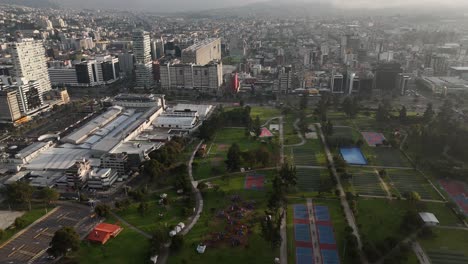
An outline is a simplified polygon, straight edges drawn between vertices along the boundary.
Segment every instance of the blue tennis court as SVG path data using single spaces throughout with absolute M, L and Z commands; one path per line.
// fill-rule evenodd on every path
M 295 235 L 295 239 L 296 241 L 305 242 L 311 242 L 310 229 L 309 225 L 307 224 L 296 224 L 294 225 Z
M 329 212 L 328 207 L 324 206 L 315 206 L 315 217 L 317 221 L 322 221 L 329 222 L 330 220 L 330 216 Z
M 314 262 L 313 253 L 312 248 L 296 247 L 296 264 L 313 264 Z
M 359 148 L 355 147 L 352 147 L 348 148 L 340 148 L 340 152 L 343 158 L 348 164 L 359 165 L 365 165 L 368 163 L 367 162 L 364 156 Z
M 332 250 L 322 249 L 321 252 L 324 264 L 338 264 L 339 262 L 339 258 L 338 254 L 336 250 Z
M 317 225 L 317 227 L 319 235 L 319 243 L 322 244 L 336 244 L 334 237 L 334 235 L 333 230 L 331 226 Z
M 306 206 L 301 204 L 296 204 L 298 205 L 294 205 L 294 218 L 297 219 L 308 219 L 308 215 L 307 208 Z

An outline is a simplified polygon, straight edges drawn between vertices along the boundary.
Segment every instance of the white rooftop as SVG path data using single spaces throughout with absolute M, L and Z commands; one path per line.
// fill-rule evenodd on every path
M 64 170 L 70 167 L 79 159 L 87 158 L 91 157 L 90 151 L 85 149 L 79 149 L 57 148 L 52 148 L 43 152 L 29 163 L 25 165 L 25 168 L 29 170 L 42 170 L 46 169 L 57 170 Z
M 425 212 L 420 212 L 419 214 L 422 220 L 426 223 L 435 223 L 439 224 L 439 222 L 438 220 L 433 213 Z

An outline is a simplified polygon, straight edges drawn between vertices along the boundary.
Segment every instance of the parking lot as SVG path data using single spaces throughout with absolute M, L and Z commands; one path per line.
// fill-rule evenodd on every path
M 89 231 L 87 229 L 92 227 L 94 223 L 90 218 L 90 208 L 78 206 L 71 206 L 63 205 L 56 208 L 40 221 L 27 228 L 15 238 L 7 243 L 0 247 L 0 263 L 6 263 L 10 264 L 21 263 L 43 263 L 46 259 L 44 255 L 55 232 L 62 227 L 69 226 L 75 227 L 81 236 Z

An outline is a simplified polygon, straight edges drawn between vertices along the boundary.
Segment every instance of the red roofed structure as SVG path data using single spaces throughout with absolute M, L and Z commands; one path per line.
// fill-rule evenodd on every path
M 262 129 L 261 127 L 261 132 L 259 137 L 262 138 L 274 137 L 273 136 L 273 135 L 267 128 L 263 127 Z
M 104 223 L 100 223 L 90 232 L 87 238 L 87 239 L 91 241 L 96 242 L 103 244 L 105 244 L 110 238 L 115 237 L 124 229 L 120 227 L 121 226 L 110 224 Z

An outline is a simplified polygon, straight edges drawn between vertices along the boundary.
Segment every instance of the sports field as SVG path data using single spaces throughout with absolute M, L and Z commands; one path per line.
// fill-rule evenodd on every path
M 372 148 L 371 152 L 373 155 L 373 163 L 378 166 L 393 167 L 411 167 L 411 164 L 401 151 L 392 147 L 374 147 L 376 148 Z
M 352 182 L 354 189 L 357 194 L 377 196 L 386 196 L 387 194 L 382 187 L 381 181 L 379 179 L 377 174 L 374 170 L 370 169 L 356 169 L 349 171 L 352 175 Z
M 413 191 L 418 192 L 422 199 L 431 199 L 440 200 L 441 198 L 435 190 L 425 178 L 418 172 L 414 170 L 393 170 L 387 170 L 387 173 L 390 180 L 390 185 L 395 188 L 400 195 Z
M 319 186 L 321 181 L 321 170 L 319 169 L 312 169 L 298 168 L 296 169 L 297 181 L 297 186 L 301 191 L 310 192 L 316 192 L 319 190 Z
M 433 231 L 435 235 L 433 238 L 423 239 L 419 241 L 421 245 L 429 256 L 432 264 L 457 264 L 468 263 L 468 231 L 464 230 L 458 230 L 442 229 L 434 228 Z

